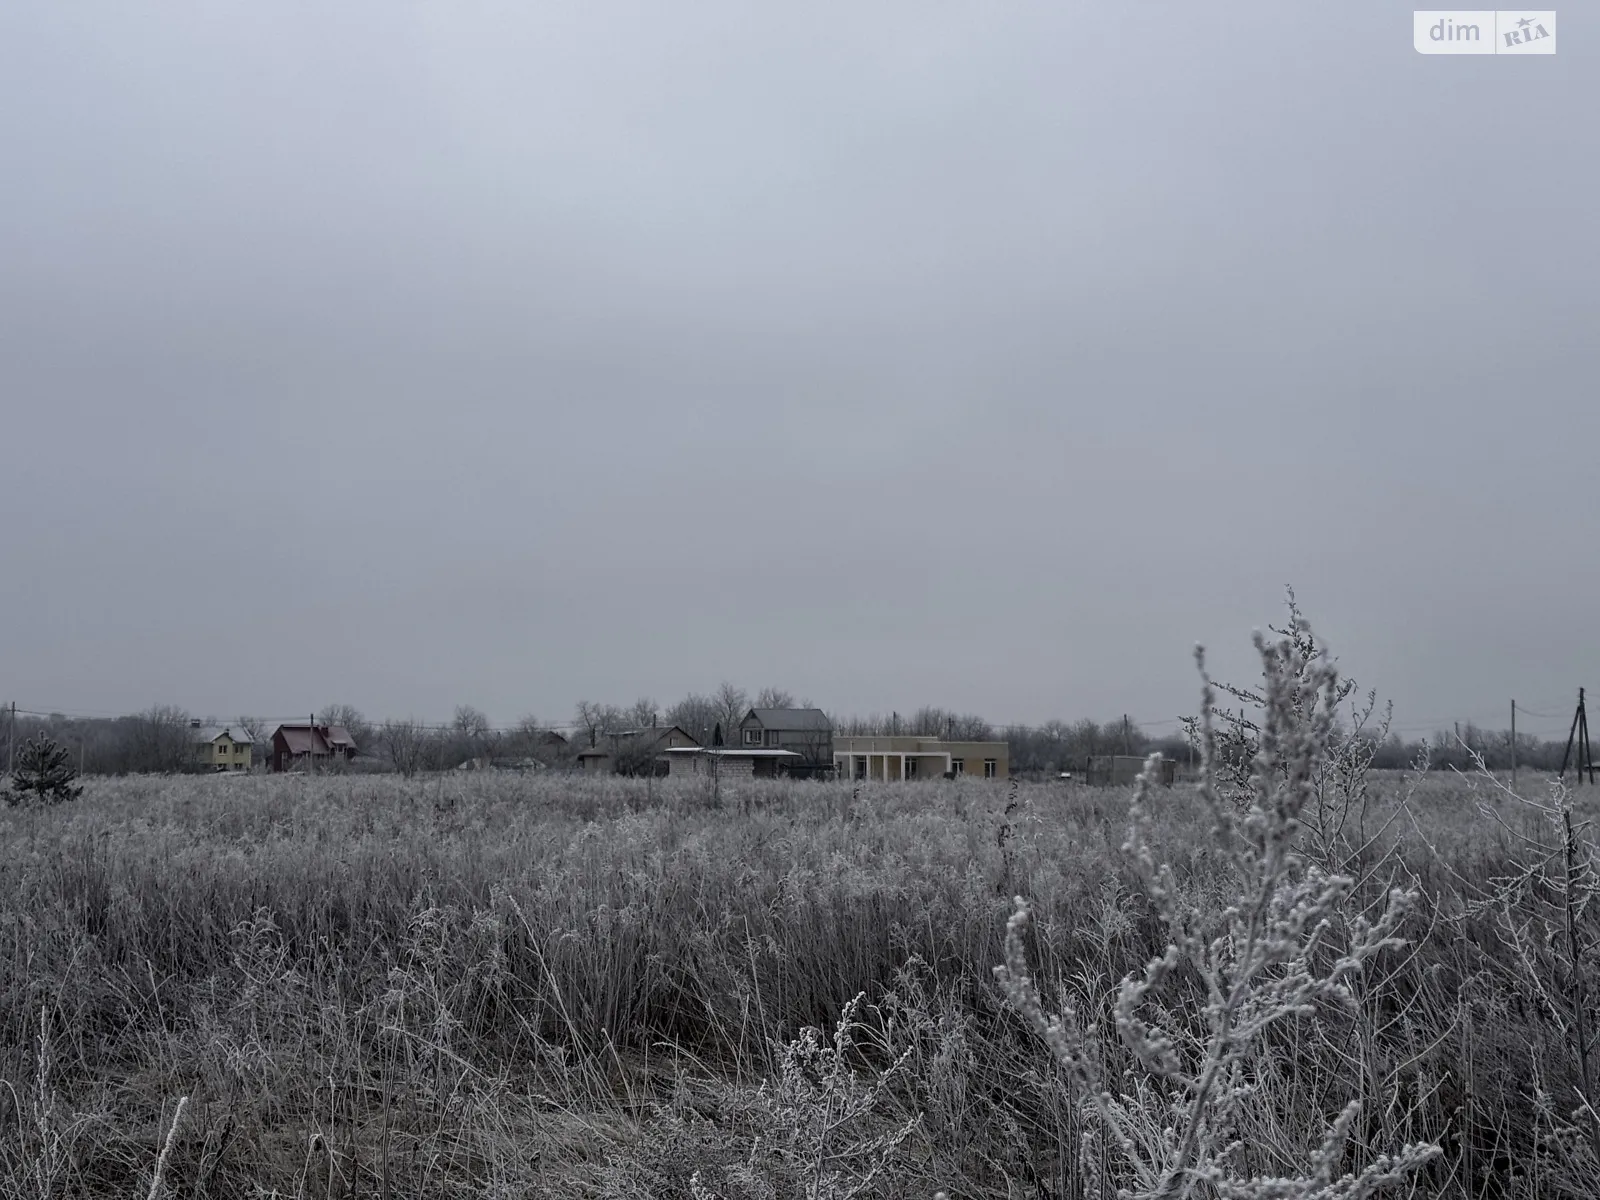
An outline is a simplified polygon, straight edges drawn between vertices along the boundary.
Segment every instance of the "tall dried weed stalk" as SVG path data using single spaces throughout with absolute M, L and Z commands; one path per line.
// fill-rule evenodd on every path
M 1551 780 L 1545 798 L 1522 796 L 1488 770 L 1480 754 L 1468 748 L 1479 783 L 1487 783 L 1487 796 L 1477 804 L 1479 814 L 1498 827 L 1514 849 L 1507 869 L 1481 885 L 1454 875 L 1466 899 L 1457 923 L 1463 929 L 1486 926 L 1502 953 L 1488 957 L 1500 979 L 1494 991 L 1518 1007 L 1534 1012 L 1555 1037 L 1530 1039 L 1526 1069 L 1531 1080 L 1536 1123 L 1530 1151 L 1519 1172 L 1540 1195 L 1580 1197 L 1600 1196 L 1600 1050 L 1593 1009 L 1600 986 L 1596 965 L 1600 949 L 1600 870 L 1588 826 L 1576 807 L 1573 794 L 1560 780 Z M 1506 818 L 1506 802 L 1532 820 L 1514 823 Z
M 1211 818 L 1214 842 L 1236 890 L 1220 912 L 1193 905 L 1172 870 L 1152 853 L 1152 810 L 1160 793 L 1154 757 L 1141 777 L 1126 846 L 1169 941 L 1165 953 L 1149 961 L 1141 978 L 1126 977 L 1114 1004 L 1115 1035 L 1138 1069 L 1113 1075 L 1098 1026 L 1083 1021 L 1064 993 L 1060 1013 L 1048 1012 L 1025 955 L 1030 909 L 1020 896 L 1007 928 L 1005 964 L 994 971 L 1010 1001 L 1042 1037 L 1085 1110 L 1079 1162 L 1092 1194 L 1156 1200 L 1211 1196 L 1256 1200 L 1357 1200 L 1402 1179 L 1440 1152 L 1434 1144 L 1407 1144 L 1353 1167 L 1347 1145 L 1362 1108 L 1358 1097 L 1325 1118 L 1321 1143 L 1304 1148 L 1304 1171 L 1291 1175 L 1253 1174 L 1243 1119 L 1252 1106 L 1270 1103 L 1261 1083 L 1270 1072 L 1268 1033 L 1318 1017 L 1326 1008 L 1358 1009 L 1351 985 L 1380 953 L 1404 945 L 1396 931 L 1417 893 L 1393 888 L 1372 917 L 1347 911 L 1354 880 L 1305 861 L 1299 848 L 1335 733 L 1335 711 L 1345 695 L 1333 665 L 1313 648 L 1308 625 L 1298 615 L 1276 646 L 1255 635 L 1265 678 L 1251 770 L 1231 797 L 1219 777 L 1218 743 L 1214 728 L 1215 690 L 1200 650 L 1195 653 L 1205 688 L 1198 730 L 1202 766 L 1197 790 Z M 1204 997 L 1197 1021 L 1162 997 L 1186 975 L 1199 982 Z

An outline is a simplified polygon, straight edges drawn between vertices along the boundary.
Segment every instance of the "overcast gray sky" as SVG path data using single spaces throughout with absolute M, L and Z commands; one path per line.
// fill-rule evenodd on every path
M 1569 710 L 1580 683 L 1600 687 L 1598 489 L 1600 34 L 1592 7 L 1562 9 L 1556 57 L 1423 57 L 1411 48 L 1411 9 L 1389 4 L 752 3 L 748 0 L 77 4 L 21 0 L 0 7 L 0 431 L 0 694 L 27 706 L 114 713 L 166 702 L 217 715 L 297 713 L 330 701 L 435 720 L 470 702 L 504 723 L 528 713 L 564 721 L 579 698 L 621 703 L 735 683 L 786 687 L 839 714 L 942 705 L 1006 722 L 1128 714 L 1153 722 L 1196 708 L 1191 646 L 1205 641 L 1222 676 L 1249 676 L 1249 630 L 1280 617 L 1287 583 L 1355 678 L 1396 703 L 1400 725 L 1503 718 L 1510 698 Z

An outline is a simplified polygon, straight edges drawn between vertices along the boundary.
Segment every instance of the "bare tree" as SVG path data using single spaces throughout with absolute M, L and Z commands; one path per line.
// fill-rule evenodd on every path
M 656 774 L 659 769 L 659 735 L 645 728 L 616 738 L 611 746 L 613 768 L 617 773 L 632 776 Z
M 146 772 L 177 772 L 191 769 L 196 761 L 190 715 L 178 706 L 152 706 L 134 719 L 130 731 L 129 760 L 130 770 Z
M 716 712 L 716 721 L 722 725 L 724 737 L 730 741 L 734 740 L 734 732 L 753 706 L 749 702 L 747 693 L 730 682 L 724 681 L 719 687 L 713 698 Z
M 676 725 L 692 735 L 704 745 L 710 745 L 713 731 L 721 716 L 716 701 L 711 697 L 692 693 L 668 708 L 664 720 L 667 725 Z
M 408 719 L 403 721 L 391 720 L 384 723 L 377 731 L 376 738 L 385 756 L 397 772 L 408 779 L 427 768 L 436 753 L 435 743 L 439 740 L 435 732 L 413 720 Z
M 833 720 L 829 716 L 827 729 L 809 729 L 793 734 L 788 747 L 801 755 L 799 766 L 813 773 L 833 766 Z M 813 707 L 808 704 L 799 707 Z
M 583 741 L 590 746 L 595 744 L 601 725 L 601 705 L 587 700 L 580 700 L 574 709 L 574 724 Z
M 520 719 L 504 736 L 502 740 L 503 747 L 508 754 L 520 756 L 532 756 L 540 746 L 543 730 L 536 717 L 529 715 Z
M 767 687 L 760 690 L 754 702 L 752 707 L 765 708 L 795 708 L 796 704 L 792 693 L 778 688 Z
M 643 729 L 654 727 L 659 719 L 659 707 L 653 699 L 641 697 L 628 711 L 626 717 L 629 727 Z
M 616 707 L 581 699 L 575 710 L 575 721 L 583 741 L 591 745 L 597 741 L 600 734 L 609 733 L 628 727 L 628 722 L 621 710 Z
M 952 727 L 952 739 L 964 741 L 984 741 L 995 740 L 995 730 L 989 722 L 977 714 L 968 713 L 955 717 Z
M 513 728 L 503 735 L 502 742 L 503 752 L 516 758 L 532 759 L 546 766 L 555 766 L 564 763 L 569 758 L 569 744 L 563 737 L 532 714 L 520 719 Z
M 357 753 L 368 753 L 373 742 L 374 728 L 357 709 L 350 705 L 336 704 L 327 706 L 316 713 L 318 723 L 333 726 L 341 726 L 348 732 L 355 743 Z
M 451 736 L 449 742 L 449 757 L 456 763 L 485 756 L 493 752 L 496 739 L 491 723 L 486 714 L 470 705 L 459 705 L 455 710 L 451 725 Z
M 481 738 L 491 730 L 491 724 L 486 714 L 470 705 L 460 705 L 455 708 L 452 724 L 453 730 L 464 737 Z

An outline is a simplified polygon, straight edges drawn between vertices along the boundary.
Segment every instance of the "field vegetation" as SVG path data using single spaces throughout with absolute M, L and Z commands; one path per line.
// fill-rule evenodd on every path
M 1268 678 L 1254 774 L 1218 770 L 1208 787 L 1107 789 L 966 779 L 907 785 L 495 775 L 94 778 L 76 803 L 0 809 L 0 1192 L 7 1196 L 344 1197 L 949 1197 L 1354 1196 L 1382 1186 L 1416 1197 L 1571 1197 L 1600 1195 L 1600 1128 L 1593 1111 L 1591 799 L 1523 773 L 1519 797 L 1491 773 L 1377 772 L 1339 748 L 1333 677 L 1287 642 L 1263 649 Z

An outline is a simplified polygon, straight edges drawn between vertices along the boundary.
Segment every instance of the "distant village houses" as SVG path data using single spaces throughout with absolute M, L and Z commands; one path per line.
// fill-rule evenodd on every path
M 572 752 L 567 738 L 558 732 L 547 730 L 518 741 L 519 753 L 478 755 L 467 758 L 457 764 L 456 770 L 473 771 L 491 770 L 524 773 L 543 771 L 572 759 Z

